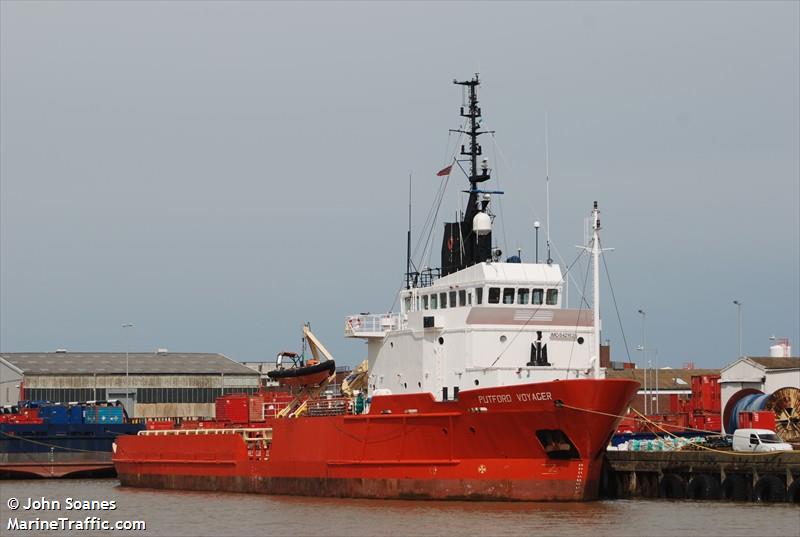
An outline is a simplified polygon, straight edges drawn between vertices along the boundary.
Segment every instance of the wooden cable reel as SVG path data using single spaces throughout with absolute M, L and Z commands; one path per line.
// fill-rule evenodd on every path
M 786 442 L 793 443 L 800 443 L 800 389 L 793 387 L 785 387 L 773 392 L 766 402 L 765 409 L 771 411 L 775 414 L 776 422 L 776 431 L 781 438 Z

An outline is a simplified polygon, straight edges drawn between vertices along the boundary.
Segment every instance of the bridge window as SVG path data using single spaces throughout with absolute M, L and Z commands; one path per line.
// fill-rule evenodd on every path
M 488 303 L 493 304 L 500 304 L 500 288 L 496 287 L 490 287 L 488 295 Z
M 404 300 L 404 312 L 409 312 L 411 309 L 412 301 L 411 297 L 405 297 Z
M 558 301 L 558 289 L 548 289 L 547 292 L 547 299 L 546 301 L 547 305 L 557 305 Z
M 422 295 L 422 301 L 424 311 L 429 309 L 429 299 L 428 295 L 424 295 L 423 297 Z
M 541 305 L 543 302 L 543 289 L 533 289 L 532 292 L 532 299 L 531 303 L 534 305 Z
M 430 297 L 431 309 L 435 310 L 438 309 L 438 305 L 437 296 L 436 294 L 431 294 Z
M 503 293 L 503 304 L 513 304 L 514 302 L 515 289 L 513 288 L 504 288 Z
M 449 299 L 450 307 L 457 307 L 457 292 L 452 290 L 449 294 Z
M 475 289 L 476 301 L 477 306 L 482 304 L 483 289 L 484 288 L 480 287 Z
M 525 305 L 529 304 L 530 293 L 530 289 L 526 288 L 521 288 L 518 292 L 518 304 Z
M 459 293 L 459 305 L 463 307 L 467 305 L 467 295 L 466 290 L 461 290 L 457 293 Z
M 440 309 L 444 309 L 448 307 L 447 304 L 447 293 L 443 292 L 439 294 L 440 302 Z

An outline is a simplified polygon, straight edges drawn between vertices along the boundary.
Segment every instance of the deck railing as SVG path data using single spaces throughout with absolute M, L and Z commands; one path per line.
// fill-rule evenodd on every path
M 391 330 L 395 330 L 401 327 L 401 318 L 399 313 L 387 313 L 385 314 L 364 314 L 347 316 L 345 324 L 345 336 L 357 337 L 382 336 L 387 332 Z

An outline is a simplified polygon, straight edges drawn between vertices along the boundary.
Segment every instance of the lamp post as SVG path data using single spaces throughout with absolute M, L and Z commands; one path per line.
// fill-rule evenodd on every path
M 742 357 L 742 303 L 738 300 L 733 300 L 733 304 L 737 306 L 737 327 L 738 339 L 738 357 Z
M 125 343 L 126 349 L 125 353 L 126 359 L 126 374 L 125 372 L 126 380 L 126 398 L 130 396 L 129 367 L 129 357 L 130 339 L 126 337 Z M 126 323 L 122 325 L 123 330 L 132 328 L 135 326 L 131 323 Z
M 642 341 L 641 350 L 643 354 L 643 365 L 645 365 L 644 378 L 644 386 L 645 400 L 644 411 L 646 415 L 648 412 L 648 389 L 648 380 L 647 357 L 646 350 L 647 352 L 646 341 L 646 313 L 643 309 L 639 309 L 638 312 L 642 317 Z
M 534 223 L 535 233 L 535 261 L 538 265 L 539 260 L 538 255 L 538 247 L 539 243 L 538 238 L 540 225 L 541 225 L 539 221 L 535 221 Z
M 659 389 L 659 370 L 658 347 L 653 347 L 655 366 L 654 373 L 655 395 L 655 414 L 659 414 L 659 400 L 660 396 Z

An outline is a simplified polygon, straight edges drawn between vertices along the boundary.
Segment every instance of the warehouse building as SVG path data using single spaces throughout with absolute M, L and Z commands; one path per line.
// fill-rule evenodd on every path
M 769 394 L 785 387 L 800 388 L 800 357 L 782 357 L 770 356 L 768 357 L 742 357 L 722 369 L 720 382 L 722 394 L 722 404 L 724 409 L 731 397 L 744 390 Z
M 259 373 L 220 354 L 196 353 L 173 353 L 162 349 L 153 353 L 80 353 L 61 351 L 53 353 L 0 353 L 0 403 L 7 405 L 22 399 L 62 402 L 115 399 L 122 400 L 130 417 L 214 417 L 214 400 L 225 393 L 257 391 L 259 387 Z

